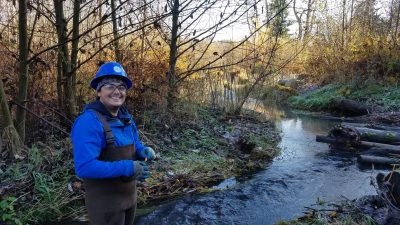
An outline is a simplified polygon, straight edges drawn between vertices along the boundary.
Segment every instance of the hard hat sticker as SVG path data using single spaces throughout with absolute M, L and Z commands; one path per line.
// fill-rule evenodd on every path
M 123 71 L 122 70 L 120 67 L 116 66 L 113 67 L 113 68 L 115 72 L 119 73 Z

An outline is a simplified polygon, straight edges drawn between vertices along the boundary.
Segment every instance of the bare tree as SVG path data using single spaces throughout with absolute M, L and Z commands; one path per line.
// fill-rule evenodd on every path
M 312 29 L 312 17 L 314 9 L 314 1 L 316 0 L 309 0 L 307 1 L 306 18 L 304 32 L 304 38 L 307 39 Z
M 296 8 L 296 0 L 293 0 L 293 10 L 296 20 L 298 24 L 298 39 L 300 39 L 301 40 L 303 36 L 303 27 L 302 20 L 303 12 L 298 12 Z
M 117 13 L 115 0 L 110 0 L 111 2 L 111 7 L 112 23 L 114 40 L 115 56 L 117 61 L 122 63 L 122 54 L 120 49 L 119 40 L 118 28 L 117 21 L 117 17 L 116 15 Z M 121 20 L 121 18 L 118 19 Z
M 17 100 L 23 107 L 18 106 L 16 114 L 16 128 L 23 143 L 25 139 L 25 127 L 26 113 L 24 108 L 26 105 L 28 85 L 28 44 L 27 21 L 27 0 L 19 0 L 18 2 L 19 8 L 19 12 L 18 16 L 19 20 L 18 24 L 19 24 L 18 28 L 19 32 L 19 77 L 18 88 L 19 92 Z
M 170 25 L 171 34 L 165 39 L 170 48 L 169 63 L 169 71 L 167 72 L 168 84 L 169 89 L 167 98 L 168 108 L 172 109 L 175 101 L 179 84 L 191 75 L 199 71 L 215 68 L 224 67 L 218 64 L 224 57 L 244 42 L 224 52 L 212 52 L 210 48 L 216 35 L 219 31 L 236 23 L 245 17 L 249 11 L 262 1 L 258 0 L 252 3 L 238 1 L 233 2 L 225 1 L 211 1 L 205 0 L 194 3 L 188 0 L 181 2 L 178 0 L 172 0 L 167 2 L 166 7 L 170 5 L 172 17 Z M 198 28 L 196 26 L 201 19 L 205 19 L 205 15 L 211 12 L 213 8 L 219 8 L 220 10 L 215 19 L 216 21 L 208 27 Z M 181 68 L 177 74 L 176 65 L 179 59 L 184 57 L 194 51 L 198 52 L 197 57 L 191 59 L 186 69 Z M 261 27 L 269 23 L 265 22 Z M 219 3 L 219 7 L 215 6 Z
M 63 102 L 67 103 L 65 107 L 69 118 L 73 118 L 76 114 L 74 83 L 74 77 L 72 71 L 72 65 L 67 43 L 68 42 L 67 31 L 67 21 L 64 15 L 64 0 L 54 0 L 54 7 L 56 19 L 56 25 L 58 40 L 59 47 L 58 48 L 58 64 L 59 72 L 62 72 L 58 76 L 61 81 L 62 87 L 62 91 L 60 91 L 63 95 Z M 74 42 L 74 54 L 77 54 L 77 42 Z M 73 11 L 79 10 L 79 0 L 75 0 L 78 8 Z M 78 32 L 79 30 L 76 26 L 73 31 Z M 76 16 L 77 16 L 79 20 L 79 12 Z M 73 34 L 77 37 L 79 35 Z M 75 18 L 74 21 L 78 21 Z M 77 56 L 73 56 L 74 59 Z
M 396 22 L 394 34 L 393 37 L 395 47 L 397 44 L 398 31 L 399 27 L 400 13 L 400 1 L 398 1 L 397 14 L 396 18 Z
M 346 28 L 345 26 L 346 22 L 346 0 L 343 0 L 342 3 L 342 22 L 341 39 L 341 46 L 344 47 Z

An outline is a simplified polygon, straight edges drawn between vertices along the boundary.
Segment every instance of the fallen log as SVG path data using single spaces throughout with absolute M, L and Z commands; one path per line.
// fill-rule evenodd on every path
M 358 145 L 354 145 L 354 143 L 350 141 L 348 141 L 341 139 L 337 139 L 333 137 L 318 135 L 316 135 L 316 142 L 327 143 L 332 145 L 336 147 L 334 148 L 347 149 L 351 148 L 353 147 Z
M 357 148 L 360 150 L 366 149 L 370 149 L 372 148 L 376 150 L 377 149 L 380 151 L 387 151 L 385 152 L 400 154 L 400 146 L 398 145 L 394 145 L 379 143 L 363 141 L 360 142 L 355 144 L 355 143 L 343 141 L 343 139 L 337 139 L 333 137 L 324 136 L 320 135 L 316 135 L 316 142 L 319 142 L 331 144 L 337 146 L 344 147 L 344 146 Z
M 346 142 L 354 142 L 355 145 L 360 143 L 360 141 L 365 141 L 381 143 L 392 144 L 400 144 L 400 132 L 386 131 L 361 127 L 357 127 L 341 125 L 337 125 L 331 130 L 328 135 L 329 137 L 333 137 L 339 140 L 342 140 Z
M 319 142 L 333 144 L 344 144 L 336 139 L 337 138 L 325 136 L 321 135 L 316 135 L 316 142 Z
M 386 165 L 399 164 L 400 164 L 400 160 L 399 158 L 385 157 L 374 156 L 366 155 L 361 155 L 358 157 L 358 161 L 361 163 L 369 163 Z
M 357 130 L 353 127 L 348 126 L 344 126 L 338 125 L 331 129 L 328 135 L 329 137 L 333 137 L 343 142 L 353 142 L 351 143 L 358 144 L 360 141 L 361 143 L 361 136 Z
M 400 133 L 400 127 L 391 126 L 387 126 L 379 124 L 361 123 L 343 122 L 340 124 L 343 126 L 358 127 L 362 127 L 379 130 L 386 131 L 390 131 Z
M 354 116 L 360 116 L 369 114 L 372 110 L 369 107 L 362 104 L 358 102 L 351 100 L 339 98 L 334 98 L 331 102 L 330 104 L 331 108 L 342 115 L 351 117 Z
M 384 149 L 376 148 L 372 148 L 362 152 L 363 155 L 379 156 L 384 157 L 395 157 L 400 156 L 400 151 L 396 150 Z
M 376 147 L 376 148 L 392 150 L 397 151 L 395 150 L 400 151 L 400 146 L 398 145 L 394 145 L 379 143 L 373 142 L 361 141 L 361 142 L 360 146 L 366 148 L 372 148 Z
M 393 144 L 400 144 L 400 133 L 391 131 L 385 131 L 367 128 L 358 127 L 354 127 L 354 128 L 361 136 L 361 140 L 363 141 L 367 141 L 380 143 Z

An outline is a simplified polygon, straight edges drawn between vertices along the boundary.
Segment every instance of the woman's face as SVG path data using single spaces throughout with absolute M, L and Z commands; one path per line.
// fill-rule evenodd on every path
M 127 87 L 119 83 L 111 83 L 109 84 L 105 84 L 105 85 L 101 87 L 100 91 L 97 93 L 100 100 L 106 107 L 108 109 L 114 110 L 119 108 L 125 102 Z

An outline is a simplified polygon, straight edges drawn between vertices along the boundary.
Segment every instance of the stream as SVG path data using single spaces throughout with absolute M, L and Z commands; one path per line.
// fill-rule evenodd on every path
M 282 151 L 265 169 L 246 177 L 228 179 L 216 187 L 218 191 L 202 194 L 188 194 L 176 200 L 158 205 L 151 213 L 136 219 L 136 224 L 178 225 L 195 224 L 240 224 L 263 225 L 274 224 L 280 220 L 294 219 L 303 215 L 306 206 L 312 206 L 319 202 L 327 202 L 346 199 L 354 199 L 365 195 L 376 194 L 375 189 L 370 185 L 371 177 L 375 177 L 379 171 L 360 167 L 357 163 L 356 156 L 348 153 L 335 153 L 329 150 L 328 144 L 315 142 L 315 135 L 320 134 L 326 134 L 330 128 L 339 122 L 321 119 L 317 117 L 297 114 L 272 107 L 268 110 L 263 106 L 261 112 L 273 120 L 282 133 L 282 139 L 279 145 Z

